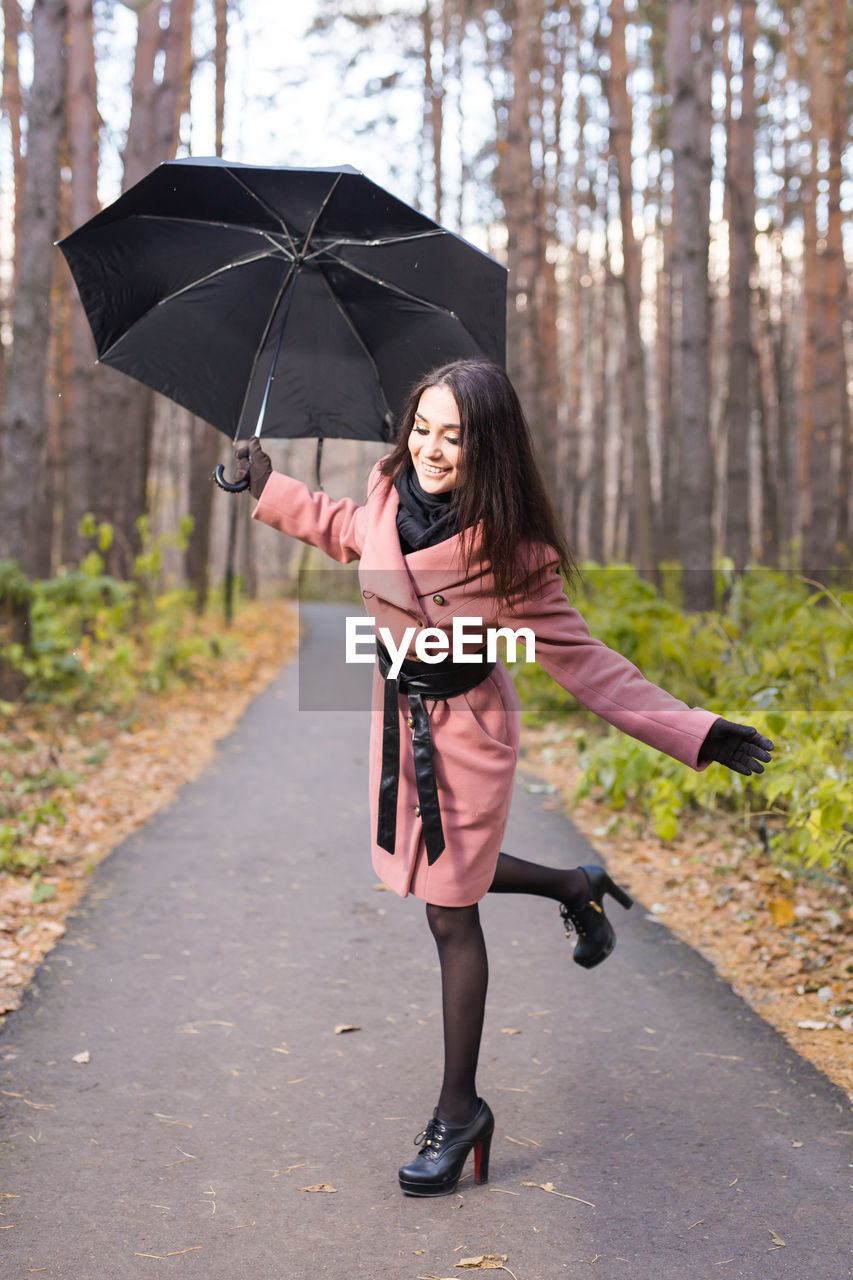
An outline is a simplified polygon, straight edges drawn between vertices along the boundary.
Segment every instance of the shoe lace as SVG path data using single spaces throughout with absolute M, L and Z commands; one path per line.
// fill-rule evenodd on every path
M 427 1124 L 424 1130 L 415 1137 L 414 1144 L 421 1147 L 420 1155 L 433 1160 L 439 1159 L 440 1151 L 446 1132 L 446 1126 L 434 1115 Z
M 599 915 L 603 914 L 601 907 L 593 900 L 589 900 L 574 909 L 564 902 L 560 904 L 560 913 L 565 929 L 566 936 L 570 937 L 573 931 L 581 938 L 586 936 L 587 931 L 584 926 L 582 914 L 585 911 L 593 910 Z
M 566 937 L 570 937 L 573 932 L 577 932 L 577 924 L 572 912 L 567 904 L 564 902 L 560 904 L 560 914 L 565 930 Z

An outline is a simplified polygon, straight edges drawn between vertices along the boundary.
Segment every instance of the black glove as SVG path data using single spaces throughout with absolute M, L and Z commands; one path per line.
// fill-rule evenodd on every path
M 719 717 L 711 727 L 699 751 L 698 762 L 716 761 L 735 771 L 748 776 L 754 773 L 764 773 L 763 763 L 770 760 L 774 744 L 753 727 L 734 723 Z
M 248 441 L 243 441 L 235 448 L 235 458 L 237 462 L 233 482 L 238 483 L 249 476 L 249 491 L 255 499 L 260 499 L 262 492 L 273 469 L 270 458 L 263 450 L 257 437 L 253 437 Z

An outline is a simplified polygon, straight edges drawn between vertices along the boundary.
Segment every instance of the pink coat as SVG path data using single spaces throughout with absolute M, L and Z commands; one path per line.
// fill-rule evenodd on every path
M 460 536 L 403 556 L 396 528 L 398 493 L 374 468 L 363 507 L 350 499 L 333 500 L 278 472 L 271 474 L 252 517 L 323 550 L 331 558 L 344 563 L 360 558 L 359 579 L 368 613 L 400 643 L 406 628 L 428 626 L 450 631 L 454 616 L 483 618 L 484 627 L 530 627 L 536 635 L 536 659 L 555 680 L 595 714 L 626 733 L 697 769 L 698 750 L 717 715 L 685 704 L 649 682 L 629 660 L 591 637 L 582 617 L 567 601 L 555 553 L 548 547 L 529 543 L 519 558 L 519 578 L 524 598 L 513 614 L 497 605 L 488 568 L 475 560 L 467 577 Z M 464 906 L 479 901 L 490 887 L 509 812 L 519 742 L 520 704 L 507 668 L 498 662 L 490 676 L 466 695 L 428 703 L 438 793 L 447 848 L 429 867 L 419 817 L 406 698 L 400 696 L 400 769 L 395 852 L 390 854 L 376 844 L 378 781 L 381 769 L 383 680 L 375 670 L 369 759 L 372 855 L 375 872 L 393 891 L 443 906 Z

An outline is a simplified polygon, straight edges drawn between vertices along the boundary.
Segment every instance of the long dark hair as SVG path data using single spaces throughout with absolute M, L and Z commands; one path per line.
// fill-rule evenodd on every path
M 434 369 L 413 388 L 401 419 L 399 436 L 394 448 L 381 464 L 381 473 L 392 482 L 410 460 L 408 443 L 420 397 L 430 387 L 446 386 L 456 401 L 460 417 L 462 482 L 453 491 L 452 509 L 455 513 L 455 530 L 463 532 L 469 570 L 475 549 L 474 528 L 481 526 L 477 548 L 484 561 L 490 562 L 497 598 L 510 604 L 518 585 L 517 552 L 522 541 L 528 539 L 552 546 L 570 585 L 577 575 L 574 559 L 557 520 L 536 462 L 530 430 L 514 387 L 501 365 L 484 360 L 460 360 Z

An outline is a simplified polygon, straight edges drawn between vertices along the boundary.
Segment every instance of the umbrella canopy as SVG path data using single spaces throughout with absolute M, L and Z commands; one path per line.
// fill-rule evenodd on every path
M 252 436 L 390 439 L 409 386 L 431 368 L 452 359 L 485 357 L 503 364 L 505 353 L 506 270 L 494 260 L 402 202 L 352 168 L 264 168 L 211 159 L 189 158 L 165 162 L 59 245 L 71 269 L 94 336 L 99 360 L 159 391 L 236 439 Z

